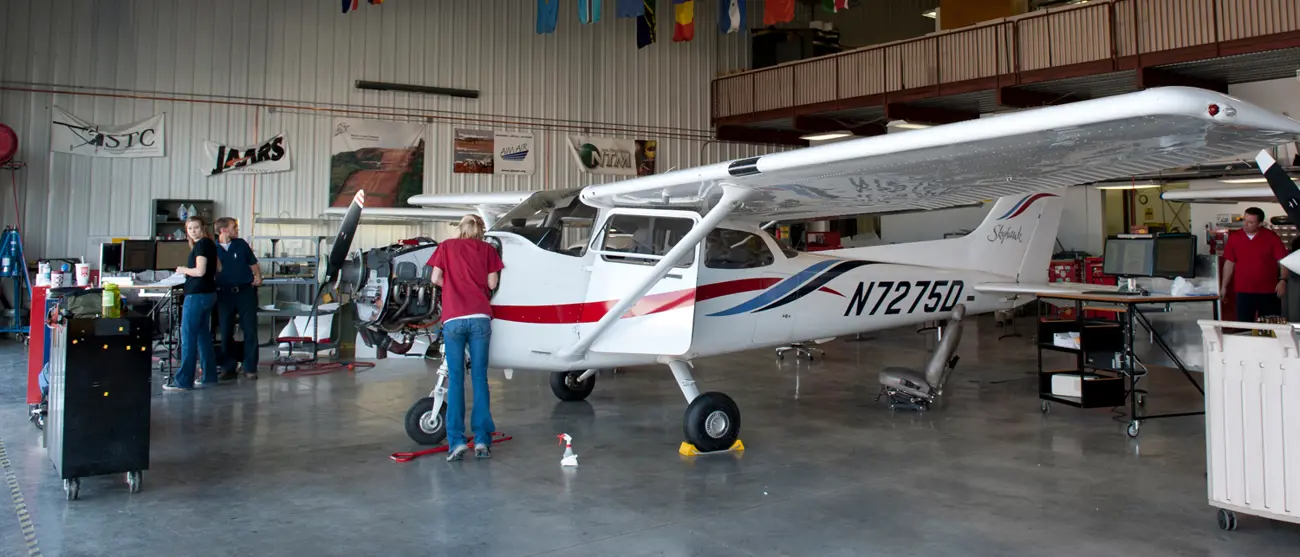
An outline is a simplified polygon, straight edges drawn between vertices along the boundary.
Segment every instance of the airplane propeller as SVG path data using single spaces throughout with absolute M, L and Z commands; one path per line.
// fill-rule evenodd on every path
M 1267 151 L 1261 151 L 1256 158 L 1259 167 L 1275 196 L 1287 214 L 1288 220 L 1292 223 L 1300 223 L 1300 189 L 1287 173 Z M 1292 273 L 1300 273 L 1300 250 L 1288 255 L 1279 262 Z
M 364 207 L 364 190 L 358 190 L 355 195 L 342 221 L 336 238 L 328 258 L 324 283 L 329 285 L 339 279 L 342 270 L 347 262 L 347 257 L 360 220 L 362 211 Z

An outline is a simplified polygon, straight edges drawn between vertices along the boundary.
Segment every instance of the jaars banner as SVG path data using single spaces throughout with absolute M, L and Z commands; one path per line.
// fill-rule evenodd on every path
M 98 125 L 83 120 L 56 106 L 52 108 L 51 131 L 51 150 L 55 152 L 95 157 L 120 158 L 165 157 L 165 113 L 161 113 L 137 122 L 123 125 Z
M 249 146 L 232 146 L 204 141 L 200 171 L 204 175 L 209 177 L 225 174 L 260 174 L 291 171 L 291 164 L 286 136 L 283 132 L 257 145 Z

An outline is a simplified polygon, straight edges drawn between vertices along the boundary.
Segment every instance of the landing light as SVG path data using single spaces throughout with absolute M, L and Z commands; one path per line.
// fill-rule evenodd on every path
M 844 137 L 853 136 L 852 132 L 846 131 L 842 131 L 838 132 L 831 132 L 814 134 L 801 136 L 801 139 L 809 141 L 813 141 L 835 139 Z

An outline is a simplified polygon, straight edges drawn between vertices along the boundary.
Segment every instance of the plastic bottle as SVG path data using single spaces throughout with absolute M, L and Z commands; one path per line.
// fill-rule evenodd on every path
M 120 318 L 120 292 L 117 284 L 109 283 L 103 287 L 101 316 L 104 318 Z

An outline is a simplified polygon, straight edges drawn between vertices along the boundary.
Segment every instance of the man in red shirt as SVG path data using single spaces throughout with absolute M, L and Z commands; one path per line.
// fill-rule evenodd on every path
M 459 237 L 439 243 L 427 264 L 433 268 L 432 282 L 441 287 L 441 314 L 446 362 L 448 367 L 447 422 L 446 427 L 449 450 L 448 461 L 460 460 L 466 451 L 464 415 L 465 409 L 464 386 L 465 353 L 468 345 L 473 393 L 471 423 L 475 438 L 475 455 L 480 458 L 490 458 L 491 433 L 496 429 L 490 414 L 487 375 L 491 321 L 490 292 L 496 289 L 503 264 L 496 249 L 483 240 L 485 229 L 483 221 L 475 215 L 467 215 L 459 222 Z
M 1287 270 L 1277 263 L 1287 255 L 1280 237 L 1270 229 L 1263 228 L 1264 212 L 1255 206 L 1244 211 L 1243 228 L 1229 233 L 1223 256 L 1225 261 L 1220 292 L 1225 292 L 1229 283 L 1235 279 L 1237 322 L 1255 322 L 1258 317 L 1281 315 L 1281 298 L 1285 296 Z

